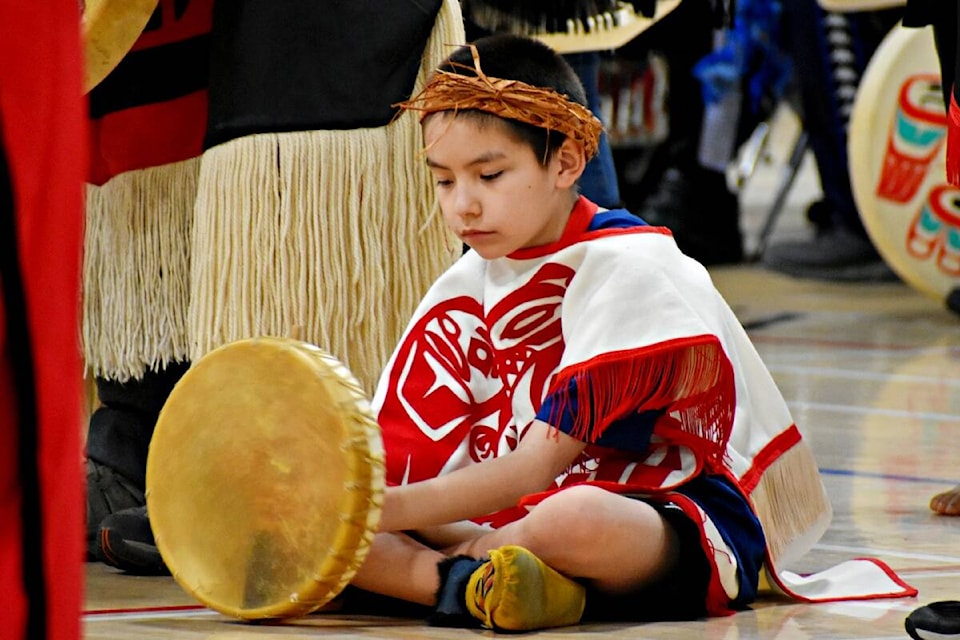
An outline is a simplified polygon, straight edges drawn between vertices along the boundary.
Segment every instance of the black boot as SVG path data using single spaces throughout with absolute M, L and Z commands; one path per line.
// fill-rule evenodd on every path
M 832 281 L 855 282 L 884 282 L 897 280 L 897 276 L 875 249 L 862 225 L 850 226 L 842 222 L 850 216 L 838 214 L 828 200 L 817 200 L 808 207 L 807 218 L 812 224 L 813 236 L 806 240 L 787 240 L 774 243 L 768 246 L 761 257 L 763 265 L 769 269 L 795 277 Z
M 146 459 L 150 441 L 159 412 L 173 387 L 190 365 L 182 362 L 172 364 L 159 372 L 147 371 L 140 380 L 132 379 L 122 382 L 98 378 L 96 382 L 100 405 L 91 416 L 86 444 L 87 514 L 86 531 L 88 560 L 101 559 L 99 534 L 102 521 L 110 514 L 130 508 L 144 505 Z
M 427 620 L 431 626 L 465 628 L 477 628 L 481 626 L 479 621 L 471 615 L 466 606 L 466 589 L 470 577 L 477 568 L 484 564 L 484 560 L 479 560 L 463 555 L 448 557 L 439 563 L 438 568 L 440 579 L 440 584 L 437 594 L 437 607 Z
M 100 527 L 99 543 L 103 561 L 107 564 L 135 575 L 165 575 L 169 573 L 157 548 L 148 517 L 146 506 L 139 506 L 119 511 L 104 518 Z
M 782 241 L 768 246 L 762 257 L 763 265 L 772 270 L 799 278 L 845 282 L 883 282 L 896 281 L 897 277 L 893 270 L 887 265 L 866 236 L 835 225 L 819 231 L 809 240 Z
M 107 466 L 88 458 L 86 462 L 86 490 L 87 494 L 86 509 L 86 540 L 88 561 L 103 559 L 100 550 L 99 528 L 102 521 L 111 514 L 133 507 L 145 504 L 144 488 Z

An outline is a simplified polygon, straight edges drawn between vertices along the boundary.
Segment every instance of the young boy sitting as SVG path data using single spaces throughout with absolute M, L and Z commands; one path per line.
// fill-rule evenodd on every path
M 352 583 L 359 588 L 435 608 L 432 623 L 518 631 L 574 624 L 584 616 L 686 619 L 741 610 L 755 598 L 763 563 L 794 552 L 796 539 L 816 540 L 830 515 L 822 484 L 781 396 L 743 330 L 701 265 L 681 253 L 666 228 L 652 227 L 624 210 L 601 210 L 577 193 L 577 182 L 596 147 L 602 127 L 586 107 L 579 79 L 560 56 L 535 40 L 508 35 L 488 37 L 452 53 L 421 94 L 400 106 L 421 113 L 427 163 L 433 173 L 442 214 L 451 230 L 471 248 L 426 294 L 385 370 L 374 399 L 385 446 L 388 484 L 379 532 Z

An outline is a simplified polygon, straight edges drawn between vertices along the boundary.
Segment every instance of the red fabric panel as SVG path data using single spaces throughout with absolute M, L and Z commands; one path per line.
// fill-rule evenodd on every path
M 960 187 L 960 107 L 957 102 L 956 97 L 956 86 L 950 93 L 950 102 L 948 110 L 948 121 L 946 151 L 946 178 L 949 184 Z
M 113 112 L 91 122 L 92 144 L 89 182 L 100 186 L 120 173 L 186 160 L 201 155 L 208 108 L 207 91 L 200 91 L 176 99 Z
M 83 187 L 87 155 L 86 122 L 81 84 L 81 57 L 77 0 L 51 0 L 43 2 L 0 0 L 0 123 L 12 181 L 20 257 L 34 365 L 39 437 L 38 462 L 42 494 L 44 572 L 47 586 L 48 639 L 62 640 L 80 638 L 79 613 L 82 601 L 84 496 L 81 457 L 82 374 L 78 324 Z M 9 368 L 4 360 L 0 364 L 0 449 L 11 451 L 11 425 L 16 420 L 9 397 Z M 5 583 L 0 589 L 4 594 L 4 620 L 21 616 L 22 610 L 10 610 L 10 601 L 17 603 L 16 587 Z M 4 493 L 0 513 L 7 513 L 16 497 Z M 11 541 L 3 538 L 4 569 L 11 556 Z M 7 486 L 9 466 L 3 464 L 3 487 Z M 20 520 L 4 520 L 4 531 Z
M 102 116 L 96 105 L 104 106 L 96 96 L 92 101 L 96 115 L 91 124 L 91 153 L 89 182 L 101 186 L 111 178 L 124 172 L 158 166 L 199 156 L 202 152 L 208 112 L 208 96 L 204 77 L 204 86 L 188 91 L 182 83 L 190 87 L 190 72 L 184 73 L 184 64 L 194 72 L 209 65 L 207 45 L 191 52 L 203 56 L 198 59 L 184 59 L 169 46 L 208 36 L 212 27 L 213 0 L 160 0 L 151 21 L 132 47 L 131 52 L 153 53 L 152 65 L 141 56 L 128 55 L 100 87 L 92 92 L 106 102 L 108 114 Z M 143 91 L 136 84 L 116 83 L 104 90 L 121 68 L 136 74 L 137 81 L 150 83 L 160 94 Z M 113 100 L 120 100 L 126 106 L 118 107 Z M 164 95 L 164 89 L 172 91 L 171 95 Z

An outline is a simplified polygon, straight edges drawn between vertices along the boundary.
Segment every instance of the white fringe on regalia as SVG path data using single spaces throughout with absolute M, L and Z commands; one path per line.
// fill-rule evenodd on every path
M 192 294 L 189 313 L 192 361 L 224 343 L 259 335 L 292 336 L 319 345 L 342 360 L 370 392 L 415 305 L 432 282 L 455 260 L 461 246 L 444 226 L 432 189 L 432 180 L 421 155 L 422 139 L 417 115 L 403 112 L 393 123 L 380 128 L 259 134 L 241 137 L 211 148 L 202 157 L 193 235 Z M 450 44 L 466 41 L 458 1 L 444 0 L 428 42 L 413 93 L 420 91 L 430 73 L 450 52 Z

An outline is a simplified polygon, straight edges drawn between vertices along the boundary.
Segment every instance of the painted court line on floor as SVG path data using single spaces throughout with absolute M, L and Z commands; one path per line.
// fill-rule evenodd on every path
M 877 549 L 865 547 L 817 543 L 812 549 L 823 551 L 841 552 L 858 556 L 891 557 L 956 564 L 960 563 L 960 556 L 951 556 L 886 549 Z
M 922 412 L 914 410 L 903 410 L 856 406 L 793 400 L 788 400 L 787 403 L 791 410 L 813 410 L 854 415 L 873 416 L 880 416 L 911 419 L 916 420 L 944 422 L 960 422 L 960 415 L 956 414 L 929 412 Z
M 958 479 L 938 478 L 885 473 L 881 472 L 871 472 L 858 470 L 840 469 L 820 468 L 820 474 L 825 475 L 866 478 L 928 484 L 940 484 L 952 486 L 958 484 Z
M 940 387 L 946 386 L 960 387 L 960 377 L 948 378 L 932 375 L 899 374 L 880 371 L 870 371 L 851 369 L 774 364 L 770 364 L 766 366 L 771 373 L 780 374 L 790 374 L 824 378 L 879 381 L 879 382 L 920 383 Z
M 92 612 L 85 612 L 82 619 L 87 622 L 103 622 L 123 620 L 127 621 L 134 620 L 184 618 L 211 617 L 220 617 L 220 613 L 204 608 L 189 607 L 173 608 L 152 608 L 146 607 L 142 609 L 134 608 L 114 611 Z
M 937 354 L 947 356 L 960 354 L 960 347 L 948 346 L 920 346 L 913 344 L 891 344 L 887 345 L 874 342 L 862 342 L 843 340 L 831 340 L 820 338 L 809 338 L 801 336 L 769 335 L 761 334 L 751 335 L 751 341 L 758 344 L 787 345 L 830 348 L 835 352 L 842 351 L 851 351 L 861 355 L 878 354 L 895 352 L 899 354 L 920 355 L 930 355 Z

